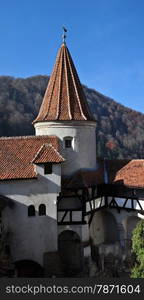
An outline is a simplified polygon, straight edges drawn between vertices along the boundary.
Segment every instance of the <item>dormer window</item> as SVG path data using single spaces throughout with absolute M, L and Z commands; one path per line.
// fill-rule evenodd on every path
M 44 166 L 44 174 L 52 174 L 52 163 L 45 163 Z
M 72 137 L 65 137 L 64 140 L 64 144 L 65 148 L 72 148 Z

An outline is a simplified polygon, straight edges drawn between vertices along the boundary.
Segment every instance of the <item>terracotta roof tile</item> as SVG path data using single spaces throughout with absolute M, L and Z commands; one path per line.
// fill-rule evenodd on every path
M 53 136 L 29 136 L 23 137 L 25 136 L 21 137 L 0 138 L 0 180 L 16 179 L 35 178 L 36 178 L 37 174 L 36 173 L 34 164 L 31 163 L 33 159 L 43 144 L 50 143 L 58 152 L 59 148 L 58 141 L 57 137 Z M 52 160 L 52 154 L 50 151 L 50 157 Z
M 133 187 L 144 187 L 144 160 L 142 159 L 135 159 L 131 160 L 127 159 L 121 159 L 119 160 L 105 160 L 105 164 L 108 176 L 109 183 L 120 184 Z
M 94 119 L 89 110 L 86 98 L 82 87 L 76 70 L 70 54 L 68 49 L 65 44 L 62 44 L 57 56 L 55 65 L 49 81 L 39 113 L 37 117 L 34 122 L 44 121 L 59 120 L 94 120 Z
M 89 187 L 98 184 L 109 183 L 107 184 L 124 185 L 130 187 L 135 187 L 144 188 L 144 160 L 142 159 L 137 159 L 131 160 L 129 159 L 105 160 L 102 159 L 97 161 L 99 166 L 97 170 L 96 171 L 84 170 L 80 170 L 78 171 L 70 177 L 63 177 L 62 182 L 63 188 L 76 188 Z M 107 177 L 108 181 L 106 179 Z
M 60 154 L 52 145 L 53 144 L 43 144 L 39 150 L 36 154 L 33 160 L 31 161 L 36 164 L 42 163 L 53 162 L 57 163 L 65 161 L 64 160 L 64 159 Z

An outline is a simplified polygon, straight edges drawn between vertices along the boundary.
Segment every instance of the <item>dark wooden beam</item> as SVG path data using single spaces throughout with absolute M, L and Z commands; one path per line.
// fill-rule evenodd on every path
M 88 223 L 85 221 L 76 221 L 68 222 L 70 221 L 60 222 L 62 221 L 58 222 L 58 225 L 83 225 Z
M 77 211 L 82 211 L 82 209 L 80 208 L 73 208 L 59 209 L 59 207 L 57 211 L 60 212 L 64 212 Z
M 89 221 L 89 226 L 90 226 L 95 212 L 93 212 L 91 213 L 88 223 Z
M 125 208 L 126 204 L 128 201 L 128 199 L 125 199 L 125 201 L 123 205 L 123 208 Z
M 65 212 L 61 220 L 61 222 L 63 222 L 68 212 L 69 211 L 65 211 Z
M 143 209 L 138 199 L 136 200 L 139 205 L 139 206 L 141 209 L 142 211 Z
M 109 202 L 109 207 L 112 208 L 116 208 L 120 214 L 120 208 L 121 208 L 117 203 L 114 197 L 113 197 L 110 203 Z

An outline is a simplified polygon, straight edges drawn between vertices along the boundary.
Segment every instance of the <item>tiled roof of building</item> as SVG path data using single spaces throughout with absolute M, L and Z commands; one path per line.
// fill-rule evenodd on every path
M 57 56 L 55 65 L 49 81 L 39 113 L 37 117 L 34 121 L 34 123 L 43 121 L 60 120 L 91 120 L 95 121 L 89 110 L 86 98 L 82 87 L 75 67 L 68 49 L 66 45 L 62 44 Z
M 38 164 L 50 162 L 54 162 L 56 163 L 63 162 L 64 160 L 64 159 L 60 154 L 52 145 L 53 144 L 43 144 L 32 161 L 33 163 Z
M 144 160 L 142 159 L 131 159 L 133 160 L 127 159 L 123 159 L 117 160 L 119 159 L 115 160 L 105 160 L 105 165 L 107 173 L 108 178 L 108 182 L 111 183 L 129 186 L 132 187 L 144 187 Z
M 91 187 L 95 185 L 104 183 L 104 179 L 103 174 L 104 176 L 103 168 L 101 167 L 96 170 L 80 170 L 73 174 L 71 177 L 67 178 L 63 178 L 62 182 L 63 188 L 67 188 L 69 189 L 73 188 L 74 189 L 86 187 Z
M 104 159 L 106 160 L 101 159 L 103 160 L 98 160 L 99 167 L 96 171 L 90 170 L 80 170 L 75 173 L 71 177 L 63 178 L 62 181 L 63 188 L 72 189 L 70 188 L 74 189 L 86 187 L 90 187 L 94 185 L 101 184 L 107 184 L 124 185 L 128 187 L 144 188 L 144 160 L 142 159 L 120 159 L 112 160 Z
M 59 148 L 58 141 L 57 137 L 53 136 L 24 136 L 22 137 L 18 137 L 0 138 L 0 180 L 19 179 L 36 178 L 37 174 L 36 173 L 35 165 L 32 162 L 32 161 L 39 150 L 44 144 L 50 143 L 52 146 L 56 151 L 58 153 Z M 55 151 L 50 151 L 50 159 L 54 161 L 57 160 L 58 157 L 55 156 Z M 48 157 L 48 150 L 47 152 L 47 159 Z

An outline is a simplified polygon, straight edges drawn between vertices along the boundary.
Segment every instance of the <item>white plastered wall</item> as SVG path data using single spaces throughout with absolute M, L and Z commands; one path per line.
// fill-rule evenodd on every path
M 8 197 L 13 200 L 14 204 L 13 208 L 7 207 L 3 210 L 2 215 L 3 222 L 6 230 L 10 231 L 10 241 L 11 251 L 12 257 L 14 262 L 21 260 L 32 260 L 42 265 L 43 265 L 43 256 L 44 252 L 55 251 L 57 250 L 57 197 L 60 191 L 61 183 L 61 164 L 53 164 L 53 173 L 48 175 L 44 175 L 44 166 L 42 165 L 37 166 L 38 178 L 29 180 L 16 180 L 6 181 L 2 183 L 1 182 L 0 193 Z M 39 216 L 38 214 L 39 204 L 46 204 L 46 216 Z M 32 204 L 35 206 L 36 212 L 36 216 L 28 217 L 28 206 Z
M 68 121 L 70 122 L 62 121 L 58 121 L 56 122 L 40 122 L 35 124 L 36 135 L 55 135 L 59 138 L 60 142 L 61 152 L 66 160 L 62 165 L 62 175 L 69 175 L 80 169 L 96 169 L 96 132 L 95 134 L 96 127 L 96 123 L 88 121 Z M 72 148 L 64 148 L 64 137 L 73 137 L 72 144 Z

